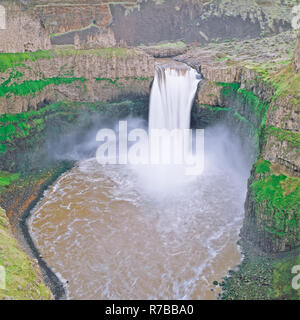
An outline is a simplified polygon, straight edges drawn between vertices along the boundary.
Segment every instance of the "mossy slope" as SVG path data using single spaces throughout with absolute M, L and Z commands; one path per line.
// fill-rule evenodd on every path
M 6 289 L 0 289 L 0 299 L 29 300 L 48 300 L 53 298 L 50 291 L 45 285 L 42 280 L 42 277 L 35 262 L 29 259 L 29 257 L 20 249 L 16 239 L 11 235 L 9 223 L 4 210 L 0 207 L 0 266 L 5 267 L 6 281 Z

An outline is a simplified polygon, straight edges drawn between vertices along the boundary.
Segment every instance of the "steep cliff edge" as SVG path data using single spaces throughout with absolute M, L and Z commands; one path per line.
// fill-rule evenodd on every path
M 236 127 L 243 123 L 249 128 L 241 134 L 246 135 L 252 139 L 256 145 L 256 159 L 249 182 L 247 199 L 245 208 L 246 212 L 242 236 L 254 243 L 264 250 L 270 252 L 277 252 L 289 250 L 300 245 L 299 179 L 300 165 L 300 135 L 299 130 L 300 116 L 300 76 L 294 67 L 299 53 L 299 42 L 293 59 L 290 53 L 292 48 L 286 43 L 290 41 L 295 42 L 295 32 L 278 35 L 268 39 L 221 45 L 214 45 L 200 49 L 195 49 L 176 59 L 189 63 L 201 72 L 205 80 L 198 93 L 198 112 L 205 113 L 209 106 L 214 107 L 231 112 L 232 118 L 236 117 Z M 267 42 L 269 47 L 264 47 Z
M 299 57 L 299 34 L 295 51 L 296 33 L 288 32 L 266 39 L 237 42 L 209 46 L 192 50 L 176 58 L 189 64 L 203 74 L 204 82 L 198 92 L 196 103 L 195 118 L 203 126 L 219 121 L 227 121 L 246 142 L 250 150 L 252 144 L 256 148 L 251 151 L 253 166 L 248 183 L 248 191 L 245 206 L 245 214 L 240 243 L 245 257 L 238 271 L 232 271 L 222 284 L 223 288 L 222 299 L 299 299 L 299 291 L 293 289 L 291 283 L 293 275 L 290 270 L 299 261 L 300 231 L 300 152 L 300 126 L 300 77 L 298 65 Z
M 52 46 L 71 45 L 78 49 L 86 49 L 103 47 L 151 45 L 163 42 L 176 42 L 181 40 L 188 44 L 195 42 L 202 45 L 212 42 L 217 42 L 246 39 L 269 36 L 291 29 L 292 13 L 293 6 L 300 3 L 299 0 L 290 1 L 252 0 L 170 0 L 166 1 L 148 0 L 67 0 L 63 1 L 55 0 L 1 0 L 0 4 L 7 8 L 8 29 L 0 31 L 0 49 L 6 52 L 17 52 L 32 51 L 49 48 L 50 39 Z
M 253 164 L 245 207 L 245 217 L 241 237 L 249 246 L 267 254 L 268 279 L 259 278 L 260 285 L 268 289 L 273 282 L 274 296 L 269 295 L 265 291 L 261 298 L 282 298 L 282 274 L 290 273 L 289 267 L 299 260 L 300 232 L 300 214 L 299 210 L 300 142 L 299 134 L 300 112 L 300 34 L 294 50 L 296 35 L 293 31 L 281 32 L 290 29 L 291 9 L 289 2 L 253 1 L 235 1 L 131 1 L 88 1 L 88 5 L 79 0 L 66 1 L 62 4 L 57 1 L 31 0 L 25 5 L 18 1 L 1 1 L 7 11 L 7 28 L 0 31 L 0 51 L 21 53 L 0 53 L 0 170 L 9 170 L 3 174 L 11 177 L 17 171 L 40 170 L 48 158 L 48 150 L 44 148 L 46 132 L 52 127 L 69 129 L 68 124 L 107 110 L 109 115 L 126 114 L 137 106 L 129 101 L 107 105 L 100 102 L 120 100 L 132 96 L 148 96 L 154 70 L 154 59 L 148 53 L 157 57 L 185 53 L 177 58 L 198 70 L 204 78 L 197 95 L 194 120 L 204 126 L 216 121 L 227 121 L 248 147 L 247 153 Z M 125 46 L 138 45 L 143 49 L 112 48 L 98 49 L 100 47 Z M 260 261 L 255 251 L 250 261 Z M 164 41 L 173 41 L 172 45 L 164 47 Z M 243 266 L 251 264 L 246 256 Z M 60 49 L 54 47 L 68 45 L 74 46 Z M 196 41 L 192 48 L 184 45 Z M 246 276 L 246 289 L 250 280 Z M 285 296 L 290 297 L 294 293 L 288 292 Z M 278 34 L 267 38 L 266 34 Z M 257 262 L 253 267 L 257 273 Z M 89 50 L 73 50 L 83 48 Z
M 141 96 L 149 94 L 150 86 L 154 71 L 154 59 L 140 50 L 131 49 L 107 48 L 108 49 L 80 50 L 65 49 L 42 51 L 37 51 L 32 53 L 0 54 L 0 76 L 1 80 L 0 89 L 0 113 L 18 113 L 38 109 L 44 105 L 62 100 L 91 102 L 98 101 L 107 101 L 130 95 Z

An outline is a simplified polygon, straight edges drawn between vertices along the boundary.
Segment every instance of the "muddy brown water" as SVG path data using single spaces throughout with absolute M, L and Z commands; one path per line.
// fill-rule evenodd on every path
M 123 166 L 100 166 L 94 158 L 81 162 L 69 172 L 65 173 L 46 193 L 44 197 L 34 209 L 28 222 L 30 231 L 35 243 L 48 265 L 64 280 L 68 280 L 67 290 L 69 299 L 215 299 L 217 294 L 213 282 L 225 276 L 229 269 L 237 265 L 242 257 L 236 244 L 243 217 L 244 185 L 233 185 L 230 176 L 223 172 L 206 172 L 180 189 L 161 197 L 153 196 L 143 188 L 136 172 L 129 167 Z

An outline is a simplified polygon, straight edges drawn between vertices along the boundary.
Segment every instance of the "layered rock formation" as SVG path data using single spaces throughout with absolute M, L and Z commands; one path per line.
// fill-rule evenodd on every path
M 189 44 L 195 42 L 202 44 L 227 40 L 261 37 L 278 33 L 291 29 L 292 7 L 300 1 L 282 1 L 238 0 L 191 0 L 187 1 L 175 0 L 170 1 L 142 0 L 121 1 L 95 0 L 67 0 L 63 2 L 56 0 L 29 0 L 25 1 L 15 0 L 0 0 L 7 9 L 7 18 L 9 22 L 9 28 L 4 32 L 0 30 L 5 39 L 0 44 L 0 49 L 6 52 L 32 51 L 38 49 L 43 49 L 49 46 L 49 35 L 53 45 L 72 45 L 78 48 L 89 48 L 119 46 L 135 46 L 182 40 Z
M 148 95 L 154 72 L 154 59 L 140 50 L 116 49 L 99 49 L 78 52 L 71 50 L 48 51 L 40 55 L 39 52 L 26 55 L 8 55 L 2 57 L 16 62 L 9 63 L 0 69 L 6 68 L 0 74 L 3 80 L 0 89 L 0 113 L 17 113 L 38 108 L 45 104 L 62 100 L 93 102 L 113 100 L 121 96 L 140 95 Z
M 298 42 L 294 56 L 291 60 L 289 53 L 295 40 L 295 33 L 291 32 L 267 39 L 269 47 L 264 46 L 265 40 L 248 41 L 219 45 L 213 45 L 200 49 L 195 49 L 177 58 L 195 67 L 204 76 L 204 84 L 200 87 L 197 98 L 199 119 L 203 113 L 207 118 L 207 110 L 214 109 L 218 111 L 223 110 L 222 119 L 226 118 L 223 111 L 227 111 L 232 126 L 237 128 L 237 134 L 251 138 L 257 147 L 256 154 L 256 159 L 249 182 L 247 199 L 245 208 L 246 212 L 242 236 L 269 252 L 276 252 L 290 250 L 300 245 L 299 178 L 300 174 L 300 136 L 299 132 L 300 114 L 300 75 L 296 68 L 299 46 Z M 273 49 L 272 43 L 278 44 Z
M 295 55 L 293 61 L 293 67 L 296 72 L 299 72 L 300 68 L 300 34 L 299 32 L 297 39 L 296 47 L 295 51 Z
M 0 29 L 0 52 L 16 52 L 35 51 L 39 49 L 43 50 L 50 49 L 51 47 L 49 35 L 41 22 L 32 11 L 28 10 L 25 6 L 16 2 L 7 0 L 5 1 L 0 1 L 0 3 L 5 9 L 5 18 L 6 22 L 5 29 Z
M 219 120 L 228 122 L 244 140 L 249 149 L 249 157 L 254 163 L 249 181 L 244 226 L 241 234 L 243 238 L 258 246 L 265 251 L 274 253 L 293 249 L 300 245 L 299 179 L 300 171 L 299 141 L 300 105 L 300 40 L 298 36 L 295 54 L 291 57 L 296 35 L 293 31 L 281 32 L 290 29 L 291 8 L 300 1 L 275 1 L 241 0 L 140 1 L 78 0 L 42 0 L 12 1 L 4 0 L 0 3 L 6 8 L 7 28 L 0 31 L 0 52 L 26 52 L 49 49 L 53 46 L 73 45 L 75 49 L 139 45 L 143 50 L 117 48 L 88 50 L 55 49 L 25 54 L 0 54 L 0 114 L 8 113 L 1 117 L 0 138 L 1 169 L 14 171 L 21 169 L 15 162 L 28 164 L 29 154 L 46 127 L 60 121 L 57 112 L 64 118 L 63 127 L 69 123 L 69 118 L 77 118 L 77 110 L 83 114 L 88 110 L 85 103 L 123 99 L 133 95 L 148 95 L 154 71 L 154 59 L 147 53 L 159 57 L 185 53 L 177 58 L 198 70 L 204 77 L 197 94 L 195 113 L 203 126 Z M 49 110 L 43 106 L 63 100 L 84 103 L 72 105 L 73 114 L 68 103 L 49 106 Z M 193 48 L 173 46 L 179 40 L 186 43 L 196 42 Z M 170 47 L 159 47 L 151 44 L 174 41 Z M 279 34 L 272 37 L 264 37 L 272 34 Z M 31 113 L 19 113 L 35 110 Z

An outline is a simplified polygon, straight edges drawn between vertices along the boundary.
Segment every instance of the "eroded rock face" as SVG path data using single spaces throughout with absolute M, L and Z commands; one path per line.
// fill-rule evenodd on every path
M 123 49 L 122 54 L 113 53 L 107 56 L 96 51 L 87 51 L 77 55 L 73 55 L 68 53 L 55 57 L 47 59 L 38 59 L 35 61 L 26 61 L 21 65 L 17 66 L 17 70 L 13 71 L 22 74 L 22 77 L 12 81 L 17 84 L 29 80 L 41 81 L 49 79 L 56 79 L 61 78 L 65 79 L 72 78 L 79 79 L 71 83 L 55 85 L 56 84 L 49 84 L 40 91 L 32 93 L 28 93 L 12 94 L 8 93 L 0 98 L 0 114 L 5 113 L 18 113 L 27 111 L 30 109 L 36 109 L 43 101 L 54 102 L 63 100 L 93 102 L 96 101 L 109 101 L 122 96 L 128 96 L 132 95 L 137 96 L 149 95 L 150 89 L 150 84 L 154 75 L 154 58 L 141 51 L 135 50 L 127 50 Z M 0 78 L 9 79 L 11 75 L 12 69 L 10 68 L 3 73 L 0 73 Z M 35 84 L 29 83 L 29 87 Z
M 6 29 L 0 29 L 0 52 L 18 52 L 35 51 L 40 49 L 43 50 L 50 49 L 51 45 L 49 35 L 45 28 L 35 16 L 21 4 L 11 1 L 1 1 L 0 4 L 5 8 L 6 22 Z
M 291 9 L 287 4 L 272 1 L 238 0 L 185 1 L 177 0 L 172 1 L 139 1 L 137 5 L 130 10 L 121 4 L 110 4 L 113 21 L 111 26 L 115 34 L 118 41 L 122 39 L 129 45 L 149 44 L 165 40 L 176 40 L 183 39 L 187 43 L 198 41 L 201 45 L 211 41 L 251 38 L 261 35 L 272 34 L 284 31 L 290 28 L 290 13 Z
M 300 31 L 299 31 L 296 44 L 295 54 L 293 62 L 293 67 L 295 71 L 300 72 Z
M 268 252 L 288 251 L 300 245 L 300 222 L 299 209 L 297 203 L 297 193 L 299 189 L 300 166 L 299 139 L 300 109 L 299 72 L 296 66 L 299 47 L 299 37 L 295 54 L 292 64 L 288 53 L 292 48 L 295 41 L 295 33 L 279 35 L 273 38 L 242 42 L 233 44 L 213 45 L 192 50 L 176 59 L 187 63 L 202 73 L 204 80 L 197 93 L 196 102 L 198 106 L 198 114 L 206 116 L 210 109 L 214 111 L 210 119 L 220 121 L 216 114 L 221 114 L 222 118 L 241 136 L 247 138 L 252 136 L 257 143 L 256 158 L 248 184 L 248 192 L 245 207 L 245 218 L 241 236 Z
M 275 34 L 291 29 L 291 8 L 289 4 L 284 2 L 249 0 L 206 0 L 190 1 L 174 0 L 170 1 L 142 0 L 133 0 L 129 2 L 125 0 L 67 0 L 63 1 L 55 0 L 28 0 L 24 1 L 14 0 L 1 0 L 8 9 L 18 4 L 22 9 L 22 14 L 16 15 L 8 10 L 10 20 L 18 21 L 16 26 L 10 27 L 5 34 L 7 45 L 0 47 L 3 51 L 14 52 L 28 50 L 45 49 L 49 44 L 49 35 L 53 45 L 73 45 L 77 48 L 94 48 L 114 46 L 135 46 L 182 40 L 188 44 L 195 42 L 201 44 L 236 39 L 248 39 Z M 26 20 L 24 15 L 32 17 Z M 19 37 L 18 44 L 15 38 Z

